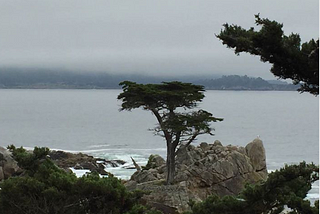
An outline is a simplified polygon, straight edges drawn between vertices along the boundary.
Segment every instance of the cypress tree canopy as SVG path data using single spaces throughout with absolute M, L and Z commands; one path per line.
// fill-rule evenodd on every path
M 300 84 L 299 92 L 308 92 L 315 95 L 319 95 L 319 40 L 315 41 L 313 38 L 308 42 L 306 42 L 301 45 L 300 35 L 292 33 L 288 36 L 285 35 L 282 29 L 283 25 L 275 21 L 271 21 L 268 19 L 260 19 L 259 14 L 254 16 L 256 19 L 255 23 L 262 28 L 256 32 L 252 26 L 249 30 L 244 29 L 240 26 L 234 25 L 224 24 L 224 29 L 216 36 L 229 48 L 233 48 L 236 55 L 242 52 L 246 52 L 250 54 L 260 56 L 261 62 L 268 62 L 272 64 L 271 72 L 276 76 L 282 79 L 292 79 L 294 84 Z
M 147 108 L 154 108 L 160 110 L 165 108 L 170 109 L 175 109 L 179 107 L 191 108 L 196 106 L 196 103 L 200 101 L 204 98 L 204 87 L 199 85 L 194 85 L 190 83 L 183 83 L 175 81 L 173 82 L 165 82 L 162 84 L 138 84 L 134 82 L 126 81 L 120 83 L 123 89 L 123 93 L 121 93 L 117 98 L 123 100 L 122 106 L 121 110 L 130 110 L 136 108 L 142 107 Z

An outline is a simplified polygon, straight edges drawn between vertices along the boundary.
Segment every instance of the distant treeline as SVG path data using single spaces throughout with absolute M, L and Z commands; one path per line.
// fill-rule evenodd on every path
M 246 76 L 231 75 L 229 76 L 222 76 L 221 78 L 209 80 L 200 81 L 199 84 L 203 85 L 209 90 L 282 90 L 286 91 L 297 90 L 298 86 L 281 81 L 277 81 L 273 80 L 271 81 L 267 81 L 259 77 L 257 78 L 250 77 Z
M 53 88 L 88 89 L 119 89 L 119 82 L 126 80 L 134 81 L 140 83 L 159 83 L 165 81 L 175 81 L 190 82 L 196 84 L 204 85 L 206 89 L 211 90 L 296 90 L 298 86 L 279 81 L 275 81 L 269 82 L 260 78 L 254 78 L 246 76 L 241 76 L 235 75 L 218 77 L 214 75 L 210 78 L 202 76 L 166 77 L 138 75 L 111 74 L 99 72 L 81 72 L 61 71 L 41 69 L 24 69 L 4 68 L 0 68 L 0 88 L 7 88 L 11 89 L 18 88 Z
M 0 69 L 0 88 L 118 88 L 119 77 L 115 77 L 111 75 L 103 73 L 82 73 L 59 71 L 55 71 L 39 69 L 5 69 Z

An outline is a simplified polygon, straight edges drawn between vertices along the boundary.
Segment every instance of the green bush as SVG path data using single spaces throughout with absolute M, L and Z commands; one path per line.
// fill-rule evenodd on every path
M 286 165 L 285 167 L 270 174 L 266 182 L 254 185 L 247 185 L 245 189 L 237 196 L 226 196 L 221 198 L 217 196 L 210 196 L 205 201 L 198 203 L 192 204 L 192 214 L 240 214 L 244 213 L 249 214 L 256 214 L 260 213 L 277 214 L 284 210 L 285 205 L 292 210 L 290 213 L 295 214 L 319 214 L 319 202 L 317 201 L 314 206 L 311 206 L 309 201 L 305 199 L 308 192 L 311 188 L 312 183 L 319 179 L 319 168 L 313 164 L 307 164 L 303 162 L 298 165 Z
M 151 209 L 151 210 L 142 205 L 138 204 L 134 206 L 133 207 L 130 211 L 125 213 L 126 214 L 162 214 L 162 212 L 159 212 L 161 211 Z
M 47 155 L 50 149 L 44 148 L 37 148 L 31 153 L 22 148 L 16 148 L 10 145 L 9 149 L 12 151 L 14 158 L 18 161 L 18 165 L 25 170 L 24 176 L 10 178 L 0 184 L 0 209 L 1 213 L 12 214 L 36 214 L 40 213 L 47 214 L 102 214 L 106 213 L 119 214 L 128 212 L 130 214 L 139 213 L 148 213 L 144 207 L 140 205 L 140 212 L 133 212 L 137 209 L 138 200 L 143 195 L 139 192 L 128 192 L 117 178 L 110 176 L 102 179 L 98 174 L 91 174 L 78 178 L 74 174 L 66 172 L 55 165 Z

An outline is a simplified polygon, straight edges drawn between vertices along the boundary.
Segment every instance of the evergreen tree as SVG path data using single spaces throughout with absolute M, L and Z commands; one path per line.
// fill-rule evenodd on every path
M 262 27 L 259 31 L 255 31 L 253 27 L 248 30 L 236 25 L 223 24 L 224 28 L 217 37 L 229 48 L 234 48 L 235 53 L 238 54 L 242 52 L 246 52 L 251 54 L 260 56 L 261 62 L 268 62 L 272 64 L 271 72 L 276 76 L 283 79 L 292 79 L 294 84 L 301 84 L 298 91 L 303 92 L 308 92 L 315 95 L 319 95 L 319 40 L 316 41 L 313 39 L 301 45 L 301 40 L 299 35 L 293 33 L 287 37 L 282 30 L 283 25 L 275 21 L 271 21 L 268 19 L 260 19 L 259 14 L 257 14 L 255 24 Z
M 214 117 L 212 114 L 204 110 L 192 111 L 190 109 L 196 108 L 198 104 L 204 97 L 204 86 L 194 85 L 190 83 L 172 82 L 165 82 L 162 84 L 138 84 L 134 82 L 126 81 L 120 83 L 124 91 L 118 96 L 118 99 L 122 100 L 122 110 L 130 110 L 141 107 L 145 110 L 151 111 L 155 116 L 158 122 L 158 126 L 154 128 L 155 133 L 165 137 L 167 148 L 167 184 L 172 184 L 174 179 L 175 171 L 175 158 L 177 150 L 180 145 L 188 145 L 194 141 L 198 135 L 205 134 L 212 134 L 212 128 L 210 128 L 210 122 L 222 121 L 222 119 Z M 188 109 L 189 111 L 183 111 Z

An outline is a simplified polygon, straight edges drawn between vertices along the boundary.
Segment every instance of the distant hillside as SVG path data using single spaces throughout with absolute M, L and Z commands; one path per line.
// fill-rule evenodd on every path
M 257 78 L 250 77 L 246 76 L 231 75 L 229 76 L 222 76 L 221 78 L 208 80 L 199 81 L 198 84 L 204 85 L 208 90 L 284 90 L 286 91 L 297 90 L 298 87 L 295 85 L 280 81 L 273 82 L 271 83 L 259 77 Z
M 130 75 L 120 74 L 111 74 L 99 72 L 74 72 L 61 70 L 37 69 L 6 68 L 0 68 L 0 88 L 62 88 L 85 89 L 120 89 L 119 83 L 126 80 L 133 81 L 140 83 L 160 83 L 164 81 L 172 81 L 193 82 L 196 80 L 209 78 L 204 76 L 184 76 L 168 77 L 128 74 Z M 212 75 L 210 78 L 220 77 Z
M 0 88 L 114 88 L 118 87 L 119 81 L 117 77 L 107 74 L 85 73 L 80 73 L 60 71 L 55 71 L 40 69 L 18 69 L 9 68 L 5 69 L 0 69 Z
M 283 85 L 287 85 L 288 83 L 284 81 L 278 80 L 267 80 L 267 82 L 271 83 L 269 84 Z
M 190 82 L 196 84 L 204 85 L 206 89 L 211 90 L 295 90 L 298 88 L 292 84 L 288 84 L 285 82 L 277 81 L 271 83 L 261 78 L 254 78 L 246 76 L 230 75 L 232 76 L 223 76 L 220 78 L 214 78 L 218 76 L 210 76 L 215 79 L 210 79 L 204 76 L 197 76 L 157 77 L 142 75 L 124 75 L 101 73 L 88 72 L 86 73 L 81 73 L 66 71 L 56 71 L 41 69 L 24 69 L 4 68 L 0 68 L 0 88 L 33 88 L 38 89 L 42 88 L 81 89 L 119 89 L 119 82 L 126 80 L 134 81 L 140 83 L 159 83 L 165 81 L 175 81 Z

